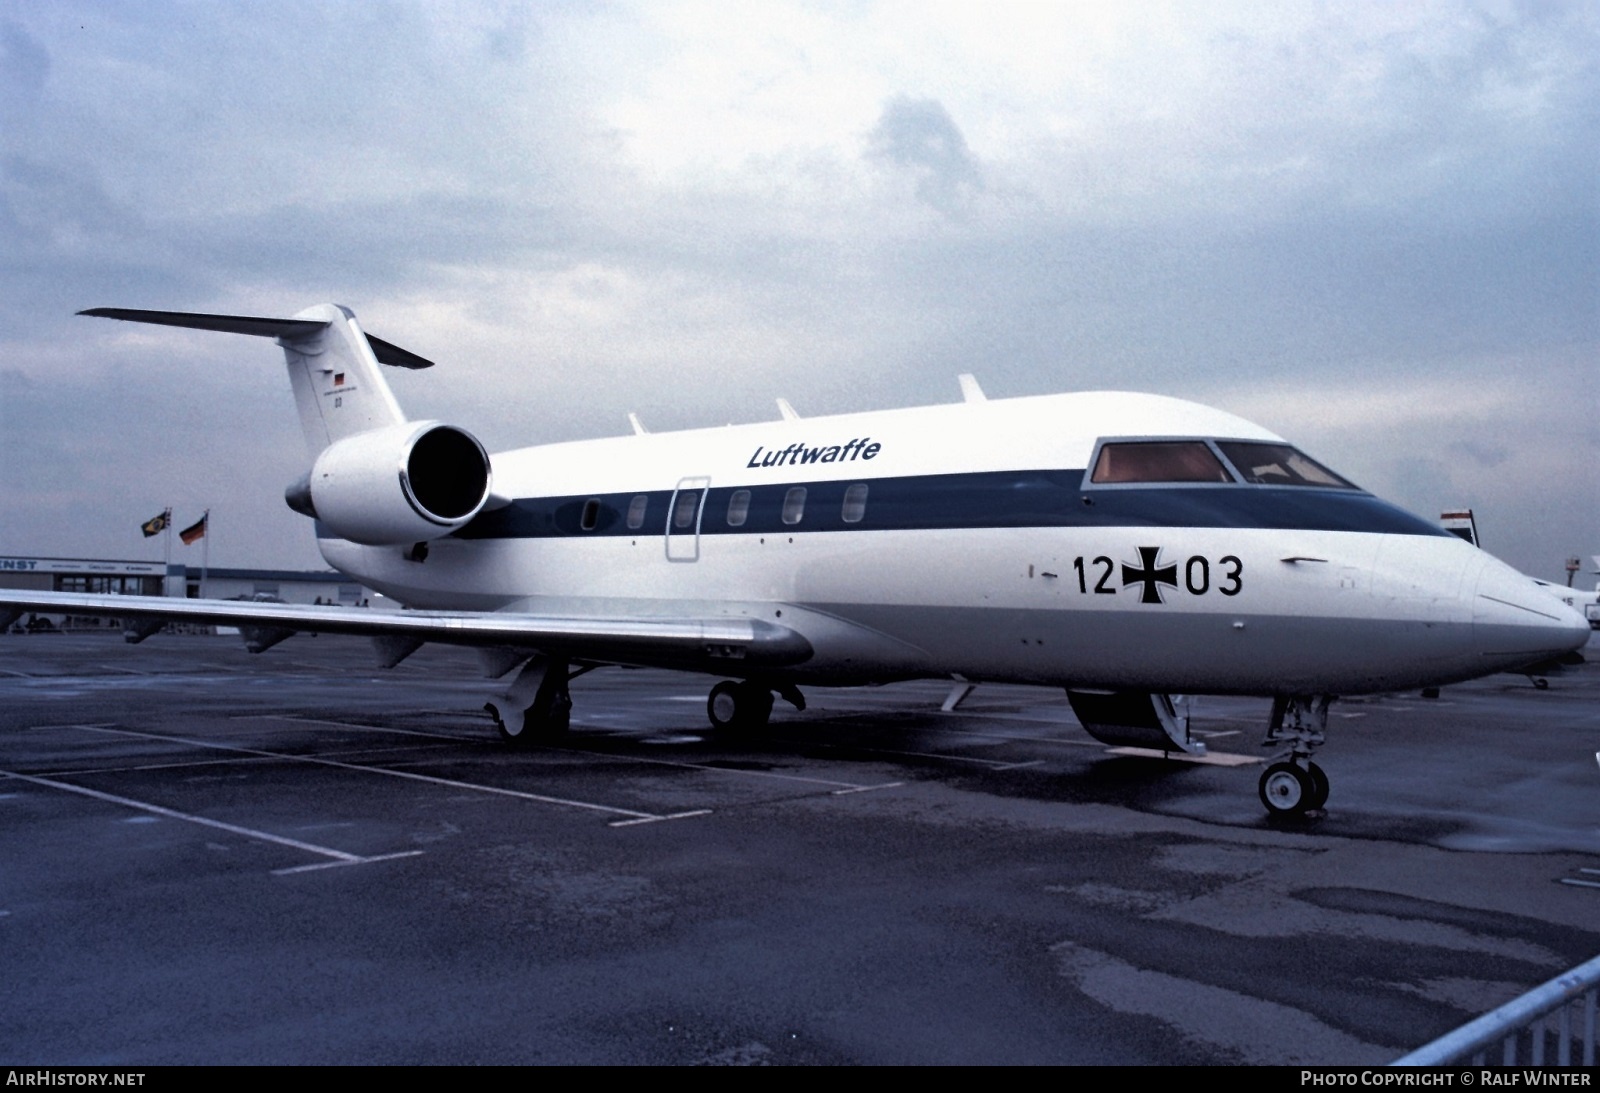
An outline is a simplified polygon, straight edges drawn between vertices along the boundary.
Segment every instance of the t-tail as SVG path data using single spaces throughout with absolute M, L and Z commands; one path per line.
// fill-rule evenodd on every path
M 283 352 L 311 464 L 308 474 L 285 491 L 290 508 L 315 518 L 338 537 L 368 545 L 406 544 L 438 538 L 464 525 L 483 509 L 491 494 L 491 464 L 481 444 L 465 430 L 435 421 L 408 422 L 382 375 L 380 365 L 417 369 L 431 367 L 433 362 L 364 332 L 348 307 L 322 303 L 287 319 L 96 307 L 79 314 L 137 322 L 274 338 Z

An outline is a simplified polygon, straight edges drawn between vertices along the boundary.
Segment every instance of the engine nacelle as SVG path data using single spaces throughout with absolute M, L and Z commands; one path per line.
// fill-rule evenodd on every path
M 396 545 L 437 539 L 465 525 L 482 510 L 491 493 L 491 466 L 483 446 L 466 431 L 437 422 L 408 422 L 348 437 L 329 446 L 318 456 L 309 475 L 286 490 L 286 500 L 296 511 L 315 517 L 341 538 L 365 545 Z

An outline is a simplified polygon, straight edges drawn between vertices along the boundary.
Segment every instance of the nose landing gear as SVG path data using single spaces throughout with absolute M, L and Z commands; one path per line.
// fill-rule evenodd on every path
M 1310 757 L 1324 741 L 1328 709 L 1333 696 L 1280 696 L 1274 700 L 1271 722 L 1263 745 L 1287 745 L 1278 760 L 1267 767 L 1260 780 L 1259 796 L 1268 813 L 1275 817 L 1298 819 L 1325 806 L 1329 793 L 1329 781 L 1326 774 Z

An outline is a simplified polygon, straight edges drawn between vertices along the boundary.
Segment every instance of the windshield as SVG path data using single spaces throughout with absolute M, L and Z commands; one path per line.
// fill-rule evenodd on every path
M 1217 445 L 1246 481 L 1254 484 L 1326 487 L 1356 489 L 1354 485 L 1289 445 L 1276 443 L 1233 441 L 1218 441 Z
M 1174 482 L 1232 482 L 1231 477 L 1222 463 L 1203 440 L 1105 443 L 1102 447 L 1091 477 L 1092 483 L 1103 484 Z

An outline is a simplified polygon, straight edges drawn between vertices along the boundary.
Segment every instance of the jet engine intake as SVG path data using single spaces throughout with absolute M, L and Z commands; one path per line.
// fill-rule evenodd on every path
M 492 475 L 488 455 L 478 440 L 464 430 L 437 422 L 407 422 L 344 438 L 326 448 L 317 458 L 308 477 L 287 488 L 285 498 L 292 509 L 315 518 L 340 537 L 364 545 L 396 545 L 436 539 L 462 527 L 481 511 L 490 496 Z

